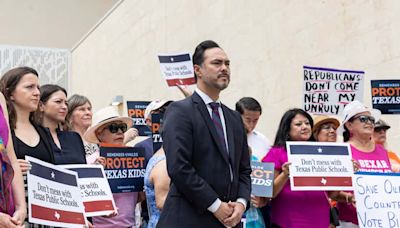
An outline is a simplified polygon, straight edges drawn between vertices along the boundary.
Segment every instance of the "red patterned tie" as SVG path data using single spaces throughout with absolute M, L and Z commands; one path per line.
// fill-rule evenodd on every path
M 222 126 L 221 118 L 219 112 L 220 103 L 214 102 L 209 103 L 209 104 L 212 110 L 212 119 L 219 137 L 222 147 L 223 145 L 224 150 L 227 150 L 223 125 Z

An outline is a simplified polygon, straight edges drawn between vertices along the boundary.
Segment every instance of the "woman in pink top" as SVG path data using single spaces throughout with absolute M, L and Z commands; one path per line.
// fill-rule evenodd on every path
M 310 115 L 301 109 L 291 109 L 284 114 L 279 125 L 274 144 L 262 162 L 275 162 L 275 176 L 273 190 L 273 194 L 271 215 L 272 227 L 293 228 L 327 228 L 329 225 L 329 216 L 330 204 L 324 191 L 291 191 L 289 179 L 289 166 L 286 148 L 286 141 L 314 141 L 311 130 L 313 126 L 313 121 Z
M 387 152 L 382 145 L 376 144 L 373 140 L 373 136 L 375 121 L 379 120 L 381 114 L 379 110 L 366 108 L 363 104 L 358 101 L 353 101 L 344 108 L 342 124 L 339 128 L 343 133 L 344 142 L 349 142 L 351 147 L 353 159 L 359 163 L 359 171 L 366 172 L 391 172 L 391 168 Z M 354 227 L 358 227 L 357 215 L 355 205 L 350 203 L 338 203 L 337 206 L 339 212 L 341 228 Z
M 10 130 L 8 122 L 8 112 L 5 99 L 2 93 L 0 91 L 0 170 L 1 168 L 0 177 L 0 219 L 0 227 L 24 227 L 24 220 L 26 216 L 26 204 L 24 195 L 23 180 L 21 171 L 14 151 L 12 139 L 10 136 Z

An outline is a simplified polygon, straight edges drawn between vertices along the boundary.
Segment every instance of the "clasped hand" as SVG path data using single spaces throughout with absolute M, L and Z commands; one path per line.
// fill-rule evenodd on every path
M 238 202 L 231 202 L 225 203 L 227 202 L 222 202 L 220 206 L 216 212 L 214 214 L 215 217 L 223 224 L 227 227 L 233 227 L 237 225 L 241 220 L 243 214 L 245 210 L 245 208 L 243 204 Z

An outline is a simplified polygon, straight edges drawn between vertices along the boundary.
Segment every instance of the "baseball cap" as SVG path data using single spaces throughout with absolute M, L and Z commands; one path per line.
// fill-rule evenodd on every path
M 145 120 L 150 118 L 151 112 L 160 109 L 160 108 L 169 104 L 173 101 L 169 100 L 154 100 L 149 104 L 145 110 L 144 116 Z

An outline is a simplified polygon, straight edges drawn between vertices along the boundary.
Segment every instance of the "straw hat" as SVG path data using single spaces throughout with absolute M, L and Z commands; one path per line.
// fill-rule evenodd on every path
M 121 121 L 125 123 L 130 127 L 132 126 L 133 122 L 132 118 L 126 117 L 121 117 L 118 112 L 114 107 L 110 106 L 97 111 L 93 116 L 93 122 L 92 126 L 88 128 L 84 135 L 84 138 L 87 142 L 92 143 L 99 143 L 99 141 L 96 135 L 96 133 L 97 129 L 104 125 L 108 123 L 117 121 Z
M 370 112 L 371 116 L 372 116 L 376 119 L 374 120 L 377 121 L 379 120 L 381 115 L 381 111 L 377 109 L 368 108 L 363 105 L 360 101 L 356 100 L 352 102 L 348 104 L 347 104 L 343 110 L 342 115 L 342 122 L 337 131 L 339 132 L 337 133 L 343 133 L 345 123 L 349 121 L 351 118 L 360 113 L 365 112 Z
M 322 125 L 326 123 L 333 123 L 337 129 L 339 127 L 340 123 L 338 119 L 334 117 L 332 117 L 325 115 L 315 115 L 317 116 L 313 116 L 314 126 L 312 131 L 313 131 L 314 134 L 321 126 Z

